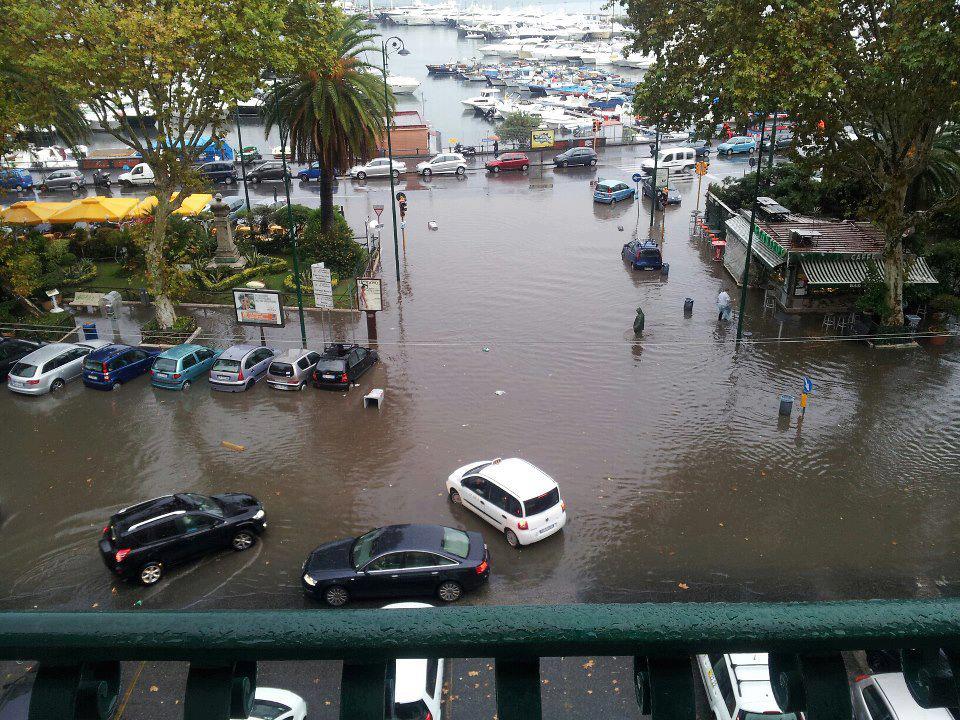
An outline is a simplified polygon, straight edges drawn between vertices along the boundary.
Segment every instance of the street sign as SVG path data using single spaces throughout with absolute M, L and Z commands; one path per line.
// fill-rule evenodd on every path
M 374 204 L 373 209 L 377 217 L 379 223 L 379 221 L 382 213 L 384 209 L 384 205 L 375 205 Z
M 406 200 L 406 196 L 404 192 L 398 192 L 396 195 L 396 200 L 399 202 L 405 202 Z
M 634 173 L 632 176 L 632 181 L 635 183 L 640 183 L 642 179 L 642 175 L 639 173 Z
M 698 161 L 695 165 L 695 171 L 697 175 L 701 176 L 706 175 L 709 167 L 709 162 L 703 161 Z
M 803 376 L 803 393 L 811 393 L 813 389 L 813 385 L 812 381 L 809 377 Z
M 327 308 L 334 308 L 333 298 L 331 270 L 325 267 L 324 263 L 316 263 L 311 266 L 311 275 L 314 294 L 314 298 L 316 307 Z

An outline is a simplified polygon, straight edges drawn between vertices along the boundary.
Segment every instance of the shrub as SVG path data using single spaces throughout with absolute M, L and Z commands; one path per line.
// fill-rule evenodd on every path
M 353 233 L 344 217 L 335 213 L 333 227 L 327 232 L 322 232 L 319 215 L 315 215 L 308 221 L 303 233 L 303 242 L 304 250 L 316 259 L 316 262 L 323 262 L 332 272 L 341 277 L 349 276 L 354 272 L 364 255 L 365 250 L 353 240 Z
M 892 311 L 887 302 L 887 289 L 882 275 L 876 263 L 872 261 L 869 265 L 868 274 L 863 286 L 863 292 L 856 302 L 857 309 L 865 313 L 873 315 L 883 324 L 890 317 Z
M 155 319 L 146 323 L 141 327 L 142 343 L 147 344 L 159 344 L 174 345 L 184 343 L 198 327 L 197 321 L 192 316 L 177 316 L 172 329 L 161 329 Z

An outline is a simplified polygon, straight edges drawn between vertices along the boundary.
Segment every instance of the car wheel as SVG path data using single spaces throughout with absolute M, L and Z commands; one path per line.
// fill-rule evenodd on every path
M 241 530 L 232 538 L 231 545 L 235 551 L 241 551 L 247 550 L 255 544 L 256 539 L 253 533 L 247 530 Z
M 116 391 L 120 390 L 122 384 L 119 381 L 112 384 L 111 389 L 112 391 Z
M 456 505 L 462 505 L 462 498 L 456 489 L 451 489 L 449 493 L 449 497 L 452 503 Z
M 304 391 L 306 388 L 306 382 L 302 383 L 301 383 L 298 388 L 300 391 Z
M 336 585 L 330 587 L 324 592 L 323 599 L 330 607 L 340 607 L 346 604 L 349 600 L 349 593 L 344 587 Z
M 61 389 L 65 386 L 65 381 L 61 378 L 55 378 L 51 384 L 50 389 L 51 393 L 55 392 Z
M 429 168 L 425 168 L 422 172 L 422 173 L 424 177 L 428 177 L 432 174 L 432 170 Z
M 158 582 L 161 578 L 163 570 L 162 564 L 158 562 L 149 562 L 141 569 L 139 577 L 141 584 L 148 586 L 152 585 Z
M 561 168 L 565 167 L 566 163 L 562 161 L 557 163 L 557 167 L 560 168 Z
M 47 192 L 49 188 L 44 184 L 39 185 L 39 190 L 42 192 Z M 16 189 L 18 193 L 19 191 L 20 193 L 21 189 L 19 186 Z
M 259 184 L 262 182 L 262 178 L 260 176 L 256 176 L 252 179 L 255 184 Z
M 753 155 L 755 151 L 755 148 L 752 147 L 748 149 L 748 153 L 749 155 Z
M 522 171 L 527 171 L 530 165 L 524 164 L 521 168 Z
M 495 173 L 499 173 L 500 171 L 500 167 L 498 166 L 494 166 L 493 171 Z
M 365 172 L 359 171 L 361 172 L 357 172 L 356 177 L 359 180 L 365 180 L 367 176 Z
M 520 546 L 519 540 L 513 531 L 509 529 L 505 529 L 505 534 L 506 540 L 511 547 L 516 548 Z
M 458 166 L 456 170 L 456 175 L 461 176 L 465 175 L 466 169 L 464 166 Z
M 191 387 L 191 383 L 189 380 L 185 380 L 181 386 L 181 390 L 185 391 L 189 389 Z
M 253 378 L 248 381 L 244 387 L 244 391 L 251 389 L 254 385 L 257 379 Z
M 392 172 L 393 177 L 394 179 L 398 179 L 400 175 L 400 171 L 396 169 L 395 168 Z
M 237 177 L 235 176 L 231 176 L 228 181 L 230 185 L 236 185 L 237 183 Z
M 462 586 L 458 583 L 454 581 L 446 581 L 439 586 L 437 592 L 438 597 L 443 601 L 449 603 L 454 602 L 460 598 L 462 594 Z
M 77 192 L 79 189 L 79 184 L 75 182 L 74 182 L 70 184 L 70 188 L 73 192 Z
M 596 166 L 598 162 L 599 161 L 595 158 L 592 158 L 589 164 L 592 166 Z

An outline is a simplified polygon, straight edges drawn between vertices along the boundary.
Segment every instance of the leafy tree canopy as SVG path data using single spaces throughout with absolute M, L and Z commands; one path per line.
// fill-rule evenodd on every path
M 532 114 L 521 112 L 512 112 L 506 114 L 497 126 L 497 133 L 502 142 L 510 142 L 522 147 L 529 146 L 532 131 L 536 130 L 540 124 L 540 120 Z

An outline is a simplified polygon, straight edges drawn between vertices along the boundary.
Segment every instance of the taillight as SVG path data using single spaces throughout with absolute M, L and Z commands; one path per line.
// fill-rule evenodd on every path
M 115 554 L 115 561 L 118 563 L 122 562 L 127 555 L 131 552 L 131 549 L 119 549 Z
M 32 379 L 34 380 L 29 380 L 27 381 L 27 385 L 38 385 L 40 381 L 37 379 Z
M 106 535 L 109 531 L 110 530 L 110 526 L 108 525 L 103 528 L 102 534 Z
M 487 571 L 488 567 L 488 563 L 485 558 L 476 568 L 476 574 L 482 574 Z
M 312 375 L 313 379 L 317 381 L 319 380 L 319 375 L 318 371 L 315 370 Z
M 517 524 L 517 528 L 520 530 L 527 530 L 529 526 L 528 527 L 528 522 L 525 520 L 520 520 Z
M 102 363 L 102 372 L 105 376 L 106 375 L 108 374 L 108 370 L 106 362 Z
M 432 715 L 428 710 L 424 720 L 433 720 Z
M 561 510 L 564 511 L 565 511 L 566 508 L 565 501 L 561 500 Z
M 869 675 L 863 674 L 859 674 L 861 675 L 857 675 L 854 679 L 854 682 L 859 682 L 861 681 L 869 678 Z
M 347 373 L 343 373 L 341 376 L 340 382 L 343 383 L 347 383 L 349 382 L 348 375 Z
M 240 381 L 244 380 L 244 376 L 241 368 L 238 372 L 238 380 Z
M 174 379 L 179 379 L 181 376 L 181 374 L 179 373 L 174 373 L 173 376 Z

